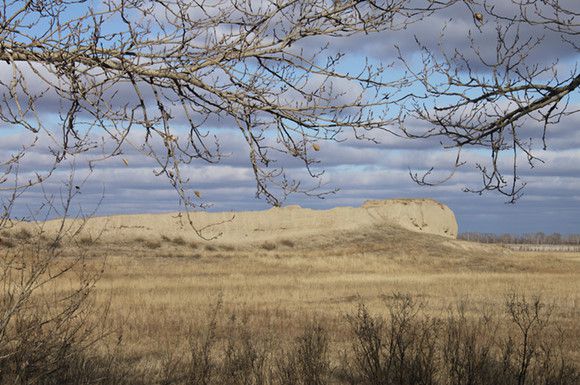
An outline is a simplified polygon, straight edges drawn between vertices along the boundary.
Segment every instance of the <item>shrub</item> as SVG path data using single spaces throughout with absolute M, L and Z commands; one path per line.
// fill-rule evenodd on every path
M 202 255 L 199 253 L 188 254 L 186 253 L 166 253 L 164 254 L 156 255 L 157 257 L 162 258 L 178 258 L 193 259 L 193 260 L 202 258 Z
M 221 245 L 221 250 L 226 251 L 232 252 L 230 251 L 234 251 L 237 249 L 232 245 Z
M 269 251 L 273 250 L 277 248 L 276 244 L 272 242 L 266 241 L 261 246 L 262 249 Z
M 220 382 L 224 384 L 239 385 L 251 384 L 256 385 L 266 384 L 266 366 L 267 354 L 266 350 L 251 332 L 244 321 L 240 322 L 235 315 L 232 315 L 227 333 L 227 339 L 224 350 L 222 362 L 220 366 Z
M 83 236 L 78 239 L 78 243 L 79 245 L 88 246 L 93 245 L 97 241 L 90 236 Z
M 210 311 L 208 315 L 208 323 L 202 335 L 196 337 L 190 331 L 189 351 L 188 362 L 186 363 L 185 376 L 188 384 L 197 385 L 206 385 L 211 384 L 216 372 L 216 364 L 213 357 L 213 351 L 217 342 L 216 330 L 217 330 L 218 317 L 222 308 L 221 296 L 214 307 Z
M 507 323 L 486 313 L 475 319 L 466 317 L 463 305 L 456 311 L 451 312 L 446 320 L 432 319 L 422 312 L 422 307 L 408 295 L 394 294 L 392 302 L 388 304 L 388 318 L 371 316 L 364 305 L 360 305 L 357 313 L 348 317 L 353 337 L 351 354 L 344 358 L 340 374 L 349 383 L 376 385 L 381 384 L 410 384 L 490 385 L 494 384 L 535 385 L 546 384 L 573 385 L 580 379 L 580 371 L 564 353 L 556 338 L 545 333 L 549 325 L 550 308 L 537 299 L 531 301 L 510 294 L 506 302 Z
M 181 246 L 186 245 L 186 242 L 184 238 L 180 236 L 173 238 L 172 242 L 177 245 Z
M 4 238 L 0 238 L 0 247 L 11 248 L 15 247 L 16 245 L 16 243 L 10 239 L 6 238 L 2 237 Z
M 287 239 L 282 239 L 280 242 L 281 245 L 291 248 L 293 248 L 295 245 L 294 241 Z
M 331 366 L 329 356 L 329 338 L 327 333 L 323 327 L 317 322 L 311 322 L 305 326 L 303 333 L 296 340 L 291 350 L 284 353 L 277 361 L 275 375 L 279 384 L 323 385 L 328 383 L 331 375 Z
M 46 242 L 30 242 L 29 246 L 14 253 L 0 253 L 0 274 L 2 281 L 0 288 L 0 384 L 68 385 L 92 383 L 96 384 L 119 383 L 121 379 L 117 377 L 115 365 L 119 358 L 103 353 L 95 354 L 91 348 L 107 336 L 106 308 L 96 308 L 89 295 L 101 274 L 98 270 L 90 270 L 85 263 L 86 251 L 81 250 L 73 256 L 64 258 L 59 246 L 64 236 L 60 233 Z M 60 278 L 75 277 L 71 282 L 77 282 L 63 290 L 54 284 Z
M 32 237 L 32 233 L 27 229 L 26 228 L 22 228 L 13 234 L 14 239 L 15 238 L 21 240 L 28 240 Z
M 161 247 L 161 243 L 160 241 L 146 240 L 144 243 L 145 247 L 146 247 L 149 249 L 157 249 Z

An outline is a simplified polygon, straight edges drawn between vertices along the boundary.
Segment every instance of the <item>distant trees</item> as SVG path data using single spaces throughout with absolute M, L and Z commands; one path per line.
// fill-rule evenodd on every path
M 465 232 L 458 235 L 459 239 L 476 242 L 485 243 L 519 244 L 552 245 L 580 245 L 580 234 L 575 234 L 563 235 L 559 233 L 546 234 L 542 232 L 531 233 L 527 233 L 519 235 L 506 233 L 501 234 L 470 232 Z

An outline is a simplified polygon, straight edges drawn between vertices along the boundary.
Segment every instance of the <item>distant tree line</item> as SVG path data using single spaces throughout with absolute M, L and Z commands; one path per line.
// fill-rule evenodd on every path
M 543 232 L 516 234 L 503 233 L 502 234 L 471 232 L 466 232 L 458 235 L 459 239 L 464 240 L 485 243 L 520 244 L 553 245 L 580 245 L 580 234 L 575 234 L 563 235 L 559 233 L 555 233 L 547 234 Z

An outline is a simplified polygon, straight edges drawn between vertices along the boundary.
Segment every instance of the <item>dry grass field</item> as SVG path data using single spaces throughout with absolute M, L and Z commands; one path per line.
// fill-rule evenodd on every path
M 111 301 L 113 316 L 119 324 L 131 325 L 128 344 L 142 357 L 154 352 L 159 339 L 179 339 L 190 324 L 203 323 L 208 309 L 222 296 L 226 313 L 237 312 L 248 315 L 251 326 L 257 330 L 269 329 L 284 338 L 295 336 L 303 322 L 312 317 L 324 318 L 325 324 L 337 327 L 344 315 L 355 310 L 359 302 L 366 303 L 374 312 L 384 310 L 384 301 L 395 292 L 410 293 L 421 299 L 430 314 L 442 316 L 459 301 L 466 302 L 470 311 L 493 308 L 503 310 L 505 295 L 514 292 L 530 296 L 539 295 L 545 301 L 556 305 L 558 318 L 569 326 L 580 328 L 580 253 L 521 253 L 493 247 L 443 239 L 437 236 L 419 235 L 397 228 L 375 229 L 336 234 L 325 239 L 314 237 L 259 244 L 242 248 L 221 244 L 217 241 L 182 244 L 178 240 L 159 240 L 153 245 L 130 239 L 125 245 L 101 245 L 97 242 L 94 247 L 109 250 L 106 270 L 95 290 L 100 301 Z
M 496 246 L 485 246 L 435 235 L 412 232 L 396 226 L 382 225 L 301 235 L 235 243 L 219 239 L 208 241 L 166 235 L 119 239 L 79 236 L 73 241 L 59 245 L 59 263 L 83 254 L 82 269 L 98 273 L 98 279 L 89 294 L 91 311 L 86 322 L 96 323 L 107 330 L 106 336 L 89 348 L 96 356 L 113 354 L 116 367 L 127 368 L 125 383 L 211 383 L 172 376 L 189 356 L 189 371 L 196 351 L 202 363 L 204 341 L 215 341 L 215 357 L 229 357 L 227 348 L 251 339 L 254 346 L 269 346 L 272 352 L 285 351 L 301 341 L 312 341 L 313 325 L 321 325 L 327 347 L 327 367 L 328 380 L 280 380 L 276 383 L 353 383 L 337 368 L 347 350 L 353 347 L 353 330 L 367 330 L 355 322 L 363 304 L 370 315 L 393 319 L 393 309 L 401 309 L 401 298 L 412 298 L 412 313 L 425 330 L 440 330 L 440 336 L 450 336 L 447 326 L 454 317 L 467 320 L 467 330 L 488 317 L 497 321 L 496 335 L 509 333 L 510 327 L 502 327 L 513 321 L 506 303 L 529 304 L 539 295 L 543 304 L 541 317 L 549 313 L 549 324 L 561 337 L 558 348 L 572 367 L 580 366 L 580 253 L 550 252 L 519 252 Z M 62 295 L 74 287 L 78 274 L 64 274 L 42 290 Z M 27 242 L 14 231 L 1 234 L 3 252 L 8 253 Z M 359 373 L 355 383 L 386 383 L 371 380 Z M 425 320 L 442 320 L 449 323 L 427 325 Z M 515 378 L 514 383 L 539 383 Z M 574 383 L 578 377 L 566 381 L 541 383 Z M 518 334 L 511 343 L 517 351 Z M 447 381 L 426 383 L 469 383 Z M 225 370 L 214 365 L 214 372 Z M 309 355 L 297 348 L 300 356 Z M 248 383 L 261 383 L 255 379 Z

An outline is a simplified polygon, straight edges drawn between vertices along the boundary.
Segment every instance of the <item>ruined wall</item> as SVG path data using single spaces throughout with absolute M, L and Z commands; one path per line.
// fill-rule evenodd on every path
M 391 199 L 365 202 L 362 207 L 339 207 L 327 210 L 315 210 L 292 206 L 261 211 L 239 212 L 222 212 L 218 213 L 204 212 L 191 213 L 192 218 L 197 227 L 211 226 L 203 233 L 207 236 L 219 236 L 223 242 L 250 242 L 282 237 L 286 238 L 316 235 L 318 233 L 346 230 L 358 230 L 370 226 L 399 226 L 412 231 L 434 234 L 452 238 L 457 236 L 458 227 L 454 214 L 448 207 L 432 199 Z M 196 239 L 197 237 L 188 225 L 184 215 L 180 217 L 176 214 L 142 214 L 92 218 L 85 229 L 92 233 L 104 230 L 103 236 L 112 240 L 122 240 L 136 237 L 155 238 L 165 235 L 172 237 L 181 236 L 187 239 Z

